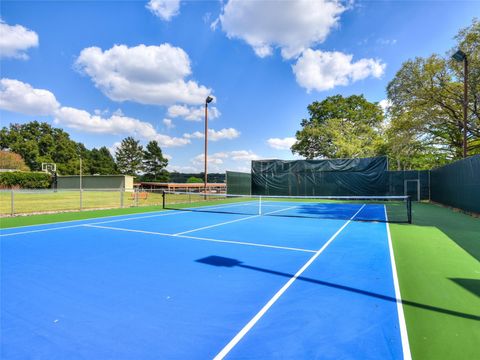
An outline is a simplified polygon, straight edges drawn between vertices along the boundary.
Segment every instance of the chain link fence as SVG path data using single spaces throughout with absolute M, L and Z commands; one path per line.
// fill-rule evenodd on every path
M 142 189 L 129 190 L 121 189 L 76 189 L 61 189 L 56 190 L 48 189 L 40 189 L 28 190 L 24 189 L 4 190 L 0 190 L 0 216 L 7 216 L 49 213 L 72 211 L 100 209 L 106 209 L 143 206 L 162 206 L 162 190 Z

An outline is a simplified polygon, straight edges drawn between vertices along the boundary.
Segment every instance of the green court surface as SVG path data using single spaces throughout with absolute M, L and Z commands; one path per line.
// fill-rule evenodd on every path
M 470 359 L 479 358 L 480 330 L 480 219 L 433 204 L 423 203 L 413 203 L 413 224 L 389 224 L 392 238 L 406 321 L 410 347 L 413 359 Z M 119 209 L 89 211 L 27 216 L 0 219 L 0 227 L 4 228 L 128 214 L 160 210 L 158 206 L 145 206 Z

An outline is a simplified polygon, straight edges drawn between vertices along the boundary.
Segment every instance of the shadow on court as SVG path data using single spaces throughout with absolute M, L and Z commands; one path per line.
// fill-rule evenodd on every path
M 289 279 L 293 277 L 293 274 L 286 273 L 258 267 L 247 265 L 236 259 L 235 259 L 212 255 L 201 259 L 195 260 L 196 262 L 208 265 L 220 267 L 239 267 L 251 270 L 258 271 L 284 277 Z M 341 290 L 376 298 L 386 301 L 397 302 L 396 298 L 364 290 L 310 278 L 299 276 L 296 280 L 304 281 L 315 284 L 329 287 Z M 480 321 L 480 316 L 464 313 L 429 305 L 402 299 L 401 303 L 405 305 L 454 316 L 477 321 Z

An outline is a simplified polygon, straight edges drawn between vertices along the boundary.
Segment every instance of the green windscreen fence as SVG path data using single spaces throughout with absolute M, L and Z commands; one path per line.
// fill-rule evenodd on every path
M 246 173 L 230 171 L 227 171 L 226 174 L 227 190 L 227 194 L 250 195 L 251 193 L 252 178 L 250 173 Z
M 476 155 L 430 171 L 430 184 L 431 200 L 440 203 L 472 212 L 480 213 L 480 155 Z
M 424 200 L 429 200 L 430 196 L 429 171 L 427 170 L 420 171 L 414 170 L 407 171 L 387 171 L 387 191 L 385 195 L 396 196 L 409 195 L 413 201 Z
M 388 162 L 386 157 L 376 157 L 372 158 L 348 159 L 306 160 L 285 161 L 281 160 L 266 160 L 252 161 L 252 195 L 281 195 L 304 196 L 379 196 L 387 194 L 387 172 Z

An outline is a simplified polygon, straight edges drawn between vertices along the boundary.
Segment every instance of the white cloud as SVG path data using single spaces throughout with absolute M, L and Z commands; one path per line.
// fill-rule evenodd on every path
M 208 155 L 208 166 L 210 172 L 223 172 L 228 169 L 239 171 L 245 171 L 246 169 L 250 170 L 249 163 L 250 161 L 260 159 L 260 157 L 251 150 L 236 150 L 236 151 L 212 153 Z M 204 152 L 191 159 L 192 167 L 196 173 L 203 171 L 204 159 Z
M 192 121 L 202 121 L 205 116 L 205 111 L 203 106 L 199 107 L 190 107 L 183 105 L 173 105 L 168 108 L 168 116 L 175 118 L 178 117 L 184 118 L 185 120 Z M 212 119 L 219 118 L 220 114 L 219 110 L 214 106 L 208 108 L 208 118 Z
M 82 50 L 76 62 L 76 67 L 91 78 L 97 88 L 114 101 L 132 101 L 144 104 L 169 105 L 176 103 L 193 104 L 203 104 L 206 98 L 212 91 L 192 80 L 186 80 L 187 76 L 191 75 L 190 60 L 186 52 L 182 49 L 166 43 L 158 46 L 147 46 L 143 44 L 130 48 L 125 45 L 115 45 L 111 49 L 103 51 L 97 47 L 86 48 Z
M 28 55 L 24 52 L 31 47 L 37 47 L 39 42 L 38 36 L 35 32 L 20 25 L 16 25 L 12 26 L 7 24 L 2 20 L 0 20 L 0 57 L 24 59 L 28 59 Z
M 339 0 L 330 0 L 260 1 L 230 0 L 223 8 L 222 14 L 212 24 L 213 30 L 219 23 L 229 38 L 239 38 L 248 43 L 259 57 L 263 57 L 271 55 L 275 47 L 280 48 L 283 58 L 288 59 L 297 56 L 307 48 L 316 44 L 322 43 L 326 38 L 331 30 L 337 25 L 339 17 L 346 9 Z
M 385 113 L 392 104 L 392 102 L 388 99 L 382 99 L 378 104 L 382 109 L 384 113 Z
M 92 133 L 123 135 L 130 135 L 147 140 L 157 140 L 160 146 L 169 147 L 180 146 L 188 144 L 190 140 L 183 138 L 178 138 L 158 133 L 150 123 L 122 115 L 118 115 L 114 114 L 107 119 L 97 115 L 93 115 L 86 111 L 69 107 L 61 107 L 55 114 L 55 122 L 62 125 L 75 129 Z
M 298 84 L 303 87 L 309 92 L 313 90 L 321 91 L 331 89 L 339 85 L 345 85 L 371 76 L 378 78 L 383 75 L 386 65 L 379 60 L 364 58 L 352 63 L 353 56 L 339 52 L 325 52 L 318 50 L 307 49 L 292 67 Z
M 68 107 L 60 107 L 53 93 L 47 90 L 34 88 L 30 85 L 17 80 L 9 79 L 0 79 L 0 109 L 31 115 L 44 115 L 53 116 L 56 123 L 64 126 L 91 133 L 133 135 L 139 137 L 145 140 L 157 140 L 161 146 L 167 147 L 180 146 L 190 143 L 190 140 L 186 138 L 171 137 L 167 135 L 158 133 L 150 123 L 133 118 L 125 116 L 120 109 L 116 111 L 108 118 L 103 117 L 106 112 L 99 111 L 95 111 L 93 115 L 84 110 Z
M 271 138 L 267 140 L 268 145 L 273 148 L 275 149 L 282 150 L 286 150 L 290 149 L 292 145 L 296 142 L 296 138 L 294 137 L 287 137 L 285 138 Z
M 233 128 L 226 128 L 219 130 L 209 129 L 208 132 L 208 139 L 212 141 L 216 141 L 225 139 L 229 139 L 230 140 L 236 138 L 240 136 L 240 132 L 237 130 Z M 204 138 L 204 133 L 199 131 L 196 131 L 196 132 L 189 134 L 188 133 L 184 134 L 184 138 L 189 139 L 197 139 Z
M 230 154 L 231 158 L 236 161 L 246 161 L 257 160 L 261 158 L 251 150 L 238 150 L 236 151 L 231 151 Z
M 52 115 L 59 106 L 59 105 L 53 93 L 44 89 L 35 89 L 30 85 L 17 80 L 4 78 L 0 80 L 0 108 L 5 110 L 30 115 L 35 115 L 39 116 L 44 115 Z
M 163 121 L 163 123 L 167 129 L 170 129 L 175 127 L 175 125 L 174 125 L 172 120 L 167 118 L 164 118 Z
M 152 13 L 163 20 L 168 21 L 173 17 L 179 14 L 180 0 L 150 0 L 146 6 Z

